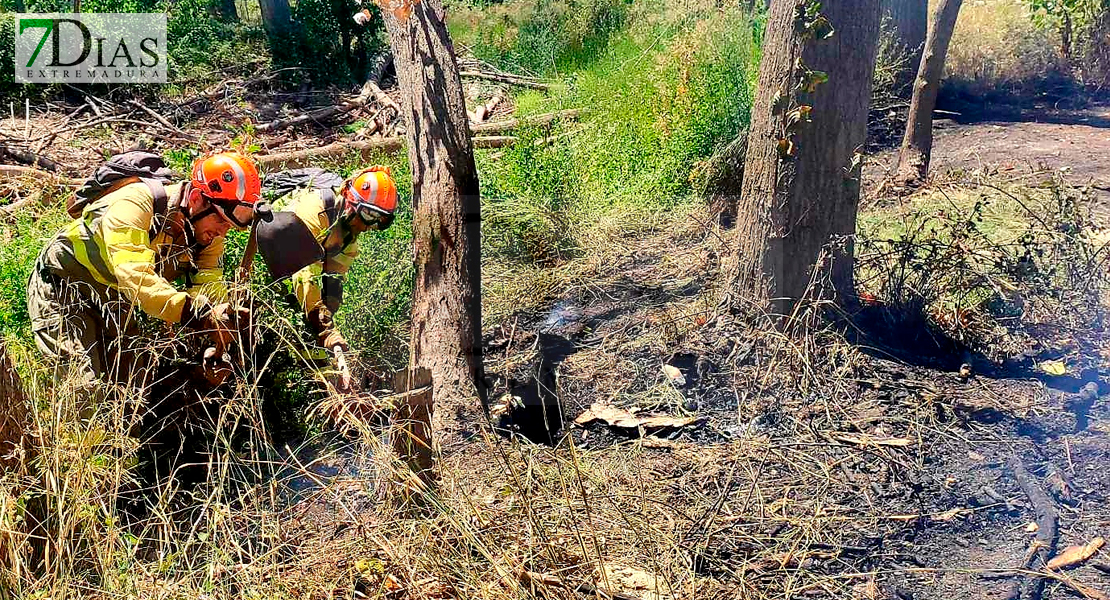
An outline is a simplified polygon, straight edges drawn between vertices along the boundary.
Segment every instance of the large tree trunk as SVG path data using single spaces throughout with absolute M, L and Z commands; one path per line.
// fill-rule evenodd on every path
M 805 0 L 774 0 L 769 17 L 741 189 L 732 255 L 725 262 L 728 291 L 749 298 L 776 300 L 772 308 L 777 314 L 790 314 L 796 302 L 805 295 L 814 276 L 829 276 L 841 294 L 853 294 L 851 237 L 854 233 L 860 186 L 859 176 L 880 22 L 880 0 L 828 0 L 820 5 L 836 34 L 825 40 L 803 34 L 796 25 L 798 12 L 810 3 Z M 818 86 L 819 75 L 799 75 L 798 56 L 806 69 L 828 73 L 828 82 Z M 831 247 L 831 255 L 818 266 L 824 249 Z M 808 124 L 804 118 L 807 106 L 813 106 Z
M 413 230 L 416 267 L 412 319 L 412 366 L 431 369 L 435 401 L 476 408 L 486 400 L 482 383 L 480 257 L 480 218 L 479 185 L 462 88 L 452 44 L 444 22 L 444 10 L 440 0 L 400 0 L 382 13 L 389 34 L 403 105 L 408 151 L 413 177 Z
M 288 0 L 259 0 L 261 15 L 264 27 L 268 35 L 272 41 L 280 43 L 284 42 L 290 23 L 290 9 Z
M 908 119 L 895 177 L 897 182 L 905 186 L 914 185 L 924 181 L 927 176 L 932 144 L 932 117 L 936 104 L 948 48 L 963 0 L 941 0 L 931 22 L 925 47 L 914 86 Z
M 229 22 L 234 22 L 239 20 L 235 0 L 220 0 L 218 6 L 219 13 L 222 20 Z
M 894 34 L 899 46 L 908 52 L 906 71 L 904 78 L 899 80 L 901 85 L 908 84 L 914 77 L 922 56 L 927 33 L 928 15 L 928 0 L 882 0 L 884 15 L 888 16 L 894 29 Z

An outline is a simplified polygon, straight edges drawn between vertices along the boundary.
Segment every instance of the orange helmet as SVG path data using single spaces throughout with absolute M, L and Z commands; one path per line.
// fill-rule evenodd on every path
M 342 189 L 345 213 L 349 215 L 357 214 L 362 221 L 372 228 L 382 230 L 388 228 L 393 221 L 398 201 L 398 191 L 389 167 L 375 165 L 362 170 L 346 180 Z
M 215 211 L 236 226 L 242 228 L 248 227 L 253 222 L 255 205 L 261 200 L 261 182 L 257 169 L 250 159 L 238 152 L 225 152 L 212 155 L 198 159 L 194 164 L 190 182 L 193 193 L 198 193 L 211 204 Z M 193 218 L 199 219 L 202 215 L 197 215 Z

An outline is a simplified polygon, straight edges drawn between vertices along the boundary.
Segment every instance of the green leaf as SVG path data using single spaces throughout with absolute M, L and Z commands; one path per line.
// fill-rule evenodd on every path
M 819 15 L 812 21 L 808 25 L 807 29 L 812 36 L 817 40 L 825 40 L 831 38 L 835 31 L 829 20 L 823 15 Z
M 804 84 L 804 88 L 807 93 L 814 93 L 817 87 L 818 86 L 827 82 L 829 78 L 827 73 L 822 71 L 808 71 L 806 74 Z

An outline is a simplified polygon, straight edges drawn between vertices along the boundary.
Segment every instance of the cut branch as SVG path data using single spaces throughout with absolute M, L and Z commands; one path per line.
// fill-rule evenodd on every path
M 532 80 L 518 76 L 488 73 L 479 71 L 461 71 L 460 76 L 487 80 L 544 91 L 550 90 L 553 85 Z
M 32 167 L 37 167 L 52 172 L 57 171 L 59 164 L 53 160 L 41 155 L 25 150 L 15 148 L 0 144 L 0 160 L 7 158 Z

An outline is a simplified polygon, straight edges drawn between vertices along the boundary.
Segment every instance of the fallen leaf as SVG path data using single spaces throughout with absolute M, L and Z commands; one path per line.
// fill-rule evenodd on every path
M 860 445 L 874 445 L 898 447 L 905 447 L 913 445 L 913 440 L 904 438 L 886 437 L 880 437 L 863 434 L 834 433 L 830 435 L 835 440 L 843 442 Z
M 662 369 L 664 373 L 673 384 L 677 386 L 682 386 L 686 384 L 686 379 L 679 369 L 671 365 L 663 364 Z
M 600 420 L 613 427 L 634 429 L 641 427 L 648 429 L 673 428 L 684 427 L 698 422 L 698 417 L 675 417 L 662 415 L 652 416 L 635 415 L 626 410 L 595 402 L 590 408 L 575 419 L 575 424 L 584 425 L 594 421 Z
M 1036 533 L 1039 529 L 1039 525 L 1035 522 L 1030 522 L 1025 525 L 1024 530 L 1027 533 Z
M 1067 374 L 1067 369 L 1065 364 L 1060 361 L 1043 361 L 1039 366 L 1042 371 L 1050 375 L 1057 376 L 1062 376 Z
M 1047 564 L 1047 568 L 1052 570 L 1066 568 L 1077 565 L 1085 561 L 1094 555 L 1105 544 L 1105 540 L 1101 537 L 1097 537 L 1084 545 L 1070 546 L 1049 560 Z

